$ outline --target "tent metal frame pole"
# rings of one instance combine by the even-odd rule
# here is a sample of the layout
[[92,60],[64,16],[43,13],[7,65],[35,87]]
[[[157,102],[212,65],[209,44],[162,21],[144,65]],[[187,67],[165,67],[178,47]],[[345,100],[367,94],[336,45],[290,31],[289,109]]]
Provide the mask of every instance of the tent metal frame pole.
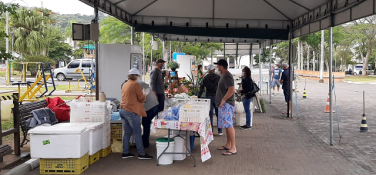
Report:
[[142,49],[143,51],[143,70],[144,80],[145,82],[145,76],[146,78],[145,74],[146,76],[145,63],[146,65],[145,60],[145,34],[146,33],[142,32],[143,45]]
[[[224,58],[222,59],[226,60],[226,55],[225,57],[226,53],[226,43],[224,43]],[[217,59],[217,61],[218,61],[218,60]],[[229,64],[229,63],[228,62],[228,64]]]
[[249,66],[252,72],[253,69],[253,52],[252,47],[253,49],[253,43],[250,43],[250,51],[249,56],[250,54],[250,64]]
[[[95,41],[95,90],[96,88],[95,95],[95,99],[98,100],[99,100],[99,87],[100,83],[99,78],[99,48],[98,50],[99,42],[97,41]],[[99,0],[94,0],[94,10],[95,18],[94,23],[97,23],[98,25],[98,12]]]
[[288,119],[290,116],[292,119],[292,109],[290,112],[290,106],[292,106],[291,101],[292,103],[292,90],[293,74],[292,76],[293,68],[293,61],[292,63],[293,57],[293,46],[292,41],[293,33],[291,28],[289,36],[289,64],[288,62],[289,66],[289,101],[287,103],[287,115]]
[[272,93],[271,91],[272,87],[271,88],[272,79],[271,75],[272,71],[271,73],[272,68],[271,63],[272,65],[272,43],[273,45],[272,40],[270,40],[270,46],[269,50],[270,48],[269,63],[269,93],[270,91],[269,96],[269,101],[271,105],[271,101]]
[[330,27],[329,30],[329,36],[330,34],[329,40],[330,38],[329,45],[329,55],[330,53],[329,70],[329,104],[330,108],[329,109],[330,127],[330,145],[333,145],[333,123],[332,106],[332,81],[333,57],[333,40],[332,31],[332,27]]
[[262,70],[261,55],[261,43],[259,43],[259,76],[260,88],[259,86],[260,90],[260,95],[262,95]]
[[238,55],[239,57],[238,52],[238,43],[236,43],[236,54],[234,62],[235,62],[235,68],[239,68],[239,66],[237,62],[238,62]]
[[150,62],[151,66],[150,67],[154,66],[152,65],[153,63],[153,47],[154,41],[154,37],[152,34],[151,41],[151,61]]
[[[333,123],[332,104],[332,99],[333,95],[332,93],[332,89],[333,73],[332,75],[333,69],[333,31],[334,21],[333,12],[331,12],[330,19],[331,24],[329,30],[329,53],[330,57],[329,70],[329,93],[330,97],[329,100],[329,104],[330,108],[329,109],[330,127],[330,145],[333,145]],[[333,9],[333,1],[331,1],[330,4],[331,9]]]
[[[167,61],[167,65],[168,63],[168,59],[166,58],[165,57],[165,42],[166,41],[162,40],[162,59],[166,61]],[[167,60],[166,60],[166,59],[167,59]]]
[[135,38],[134,33],[134,27],[131,27],[131,45],[134,45],[134,36]]

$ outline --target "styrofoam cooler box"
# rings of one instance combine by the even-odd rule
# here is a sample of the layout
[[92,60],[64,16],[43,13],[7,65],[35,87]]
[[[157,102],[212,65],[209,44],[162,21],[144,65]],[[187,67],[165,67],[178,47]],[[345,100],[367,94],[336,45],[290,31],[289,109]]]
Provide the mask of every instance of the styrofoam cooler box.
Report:
[[70,104],[71,109],[70,120],[71,123],[84,122],[105,122],[106,120],[110,120],[110,117],[106,102],[101,102],[97,101],[91,102],[82,102],[72,101]]
[[103,131],[102,144],[102,149],[104,149],[108,147],[109,145],[110,147],[111,141],[111,130],[110,121],[105,121],[104,126],[103,124],[103,129],[102,133]]
[[104,128],[103,127],[104,123],[100,122],[85,122],[81,123],[74,123],[75,125],[82,126],[86,126],[86,127],[89,131],[89,155],[92,155],[96,153],[102,149],[102,141],[104,132],[103,131]]
[[79,126],[69,123],[64,123],[64,125],[43,126],[39,126],[30,130],[29,129],[30,139],[30,147],[31,157],[34,158],[54,159],[61,158],[63,159],[68,158],[79,158],[89,152],[89,137],[90,133],[85,126]]

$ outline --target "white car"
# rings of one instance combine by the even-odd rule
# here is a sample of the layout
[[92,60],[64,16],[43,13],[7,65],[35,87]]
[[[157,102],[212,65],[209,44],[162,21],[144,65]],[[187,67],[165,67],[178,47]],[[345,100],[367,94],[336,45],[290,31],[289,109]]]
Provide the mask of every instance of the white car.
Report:
[[83,73],[86,79],[89,80],[91,77],[91,73],[90,69],[91,69],[93,65],[95,68],[95,64],[94,60],[90,59],[77,59],[72,61],[64,67],[55,69],[53,75],[54,73],[54,77],[59,81],[63,81],[67,78],[78,79],[82,78],[82,76],[80,72],[76,73],[74,72],[78,69],[80,69]]

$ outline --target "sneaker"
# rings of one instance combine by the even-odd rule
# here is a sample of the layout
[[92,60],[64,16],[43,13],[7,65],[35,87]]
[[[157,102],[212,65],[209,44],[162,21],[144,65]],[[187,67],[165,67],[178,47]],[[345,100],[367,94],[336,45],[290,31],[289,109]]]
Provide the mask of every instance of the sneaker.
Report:
[[138,155],[138,159],[153,159],[153,156],[151,156],[146,153],[143,155]]
[[219,132],[218,135],[221,136],[223,135],[223,132]]
[[124,159],[129,158],[133,158],[135,155],[131,153],[124,154],[123,152],[122,157]]
[[246,130],[251,129],[251,126],[241,126],[241,129]]
[[241,127],[246,127],[248,125],[244,125],[239,127],[243,128]]

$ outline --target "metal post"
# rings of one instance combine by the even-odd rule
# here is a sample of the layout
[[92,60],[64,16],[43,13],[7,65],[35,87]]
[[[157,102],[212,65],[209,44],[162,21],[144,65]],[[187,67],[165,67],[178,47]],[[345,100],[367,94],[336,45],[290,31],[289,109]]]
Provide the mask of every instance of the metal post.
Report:
[[131,27],[131,45],[134,45],[134,27]]
[[[225,46],[226,44],[224,42],[224,58],[222,58],[226,60],[226,55],[225,57],[226,53],[226,47]],[[218,61],[218,60],[217,59],[217,61]],[[228,64],[229,64],[229,63],[228,62]]]
[[329,108],[330,126],[330,145],[333,145],[333,124],[332,107],[332,75],[333,57],[333,40],[332,31],[332,27],[330,27],[329,30],[329,49],[330,58],[329,65],[329,93],[330,99],[329,97],[329,102],[330,110]]
[[252,50],[253,46],[253,43],[250,43],[250,54],[249,52],[250,58],[250,64],[249,66],[252,72],[253,69],[253,58],[254,60],[253,55],[253,48]]
[[154,39],[153,35],[152,33],[151,42],[151,56],[150,67],[154,66],[152,65],[153,61],[153,45],[154,41],[153,43]]
[[289,39],[289,71],[289,101],[287,103],[287,117],[292,117],[292,109],[290,112],[290,106],[292,106],[291,101],[292,103],[292,90],[293,74],[293,61],[292,63],[293,57],[293,51],[292,38],[293,36],[292,29],[290,30]]
[[[162,59],[166,61],[165,55],[165,42],[166,41],[162,40]],[[168,62],[168,59],[167,61]],[[167,63],[167,64],[168,64],[168,63]]]
[[145,63],[145,34],[143,31],[142,35],[143,41],[143,48],[142,46],[143,54],[143,68],[144,82],[145,80],[145,76],[146,78],[145,74],[146,76]]
[[[95,41],[95,82],[96,80],[95,85],[96,89],[95,94],[95,99],[98,100],[99,100],[99,63],[99,51],[98,47],[99,45],[98,41]],[[94,23],[98,23],[98,12],[99,0],[94,0],[94,10],[95,18]]]
[[170,43],[170,53],[169,60],[172,61],[173,61],[171,50],[171,40]]
[[271,105],[271,95],[272,97],[271,89],[272,89],[271,87],[272,79],[271,75],[272,71],[271,73],[272,67],[271,68],[272,58],[272,40],[270,40],[270,48],[269,63],[269,69],[270,67],[269,74],[269,93],[270,91],[269,96],[269,101]]
[[261,55],[261,43],[257,43],[259,44],[259,78],[260,86],[259,84],[260,88],[259,86],[260,90],[260,95],[262,95],[262,70]]
[[211,53],[211,64],[213,64],[213,53]]
[[19,94],[17,93],[13,93],[13,106],[14,104],[13,111],[14,128],[17,130],[14,134],[14,147],[15,155],[19,156],[21,153],[20,147],[21,147],[20,129],[19,122],[20,124],[19,111]]
[[238,56],[238,43],[236,43],[236,54],[234,62],[235,62],[235,68],[238,68],[239,65],[237,64]]
[[8,38],[9,34],[9,13],[10,12],[6,11],[6,36],[7,34],[6,39],[6,53],[9,53],[9,36]]

